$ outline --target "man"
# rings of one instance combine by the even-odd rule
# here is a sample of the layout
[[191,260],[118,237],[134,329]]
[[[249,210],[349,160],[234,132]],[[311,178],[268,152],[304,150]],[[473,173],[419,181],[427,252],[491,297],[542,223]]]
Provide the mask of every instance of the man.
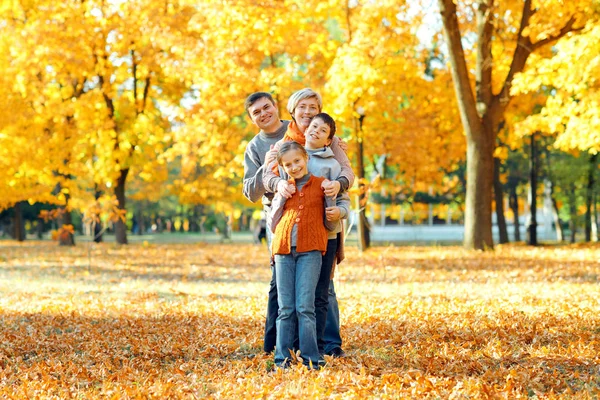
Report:
[[[261,130],[248,144],[244,156],[244,168],[243,193],[251,202],[255,202],[262,198],[263,209],[266,215],[269,211],[274,194],[266,192],[263,183],[263,172],[265,155],[272,147],[277,142],[283,138],[288,126],[289,122],[280,120],[276,104],[272,96],[265,92],[257,92],[249,95],[245,102],[245,108],[253,124]],[[275,270],[272,265],[272,278],[270,284],[264,340],[264,351],[269,353],[274,350],[276,343],[276,323],[278,312],[277,294]],[[267,242],[270,250],[271,238],[271,233],[267,228]]]

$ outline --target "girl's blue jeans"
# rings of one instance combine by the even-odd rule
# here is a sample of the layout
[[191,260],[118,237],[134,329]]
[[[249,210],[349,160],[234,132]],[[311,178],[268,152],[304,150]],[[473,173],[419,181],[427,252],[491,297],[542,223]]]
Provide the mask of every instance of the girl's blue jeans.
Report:
[[277,336],[275,356],[275,365],[284,366],[291,359],[289,350],[293,348],[297,320],[298,330],[300,355],[307,366],[311,361],[315,368],[324,363],[319,353],[317,345],[315,310],[315,292],[321,269],[322,256],[320,251],[296,252],[296,247],[292,247],[291,254],[283,255],[275,254],[275,262],[279,312],[277,319]]

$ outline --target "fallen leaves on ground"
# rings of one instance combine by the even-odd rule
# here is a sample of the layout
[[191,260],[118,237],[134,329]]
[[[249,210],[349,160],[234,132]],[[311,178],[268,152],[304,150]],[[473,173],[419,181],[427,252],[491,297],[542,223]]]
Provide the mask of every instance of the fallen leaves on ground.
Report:
[[31,398],[357,398],[597,398],[600,392],[600,248],[596,246],[532,248],[518,245],[500,246],[493,252],[469,252],[456,247],[379,247],[361,254],[354,248],[348,249],[347,260],[339,266],[335,282],[342,316],[342,334],[348,358],[329,359],[327,368],[311,372],[300,366],[284,371],[272,370],[272,357],[262,353],[262,338],[270,272],[266,247],[255,245],[132,245],[123,247],[107,244],[60,247],[48,242],[17,243],[0,241],[0,398]]

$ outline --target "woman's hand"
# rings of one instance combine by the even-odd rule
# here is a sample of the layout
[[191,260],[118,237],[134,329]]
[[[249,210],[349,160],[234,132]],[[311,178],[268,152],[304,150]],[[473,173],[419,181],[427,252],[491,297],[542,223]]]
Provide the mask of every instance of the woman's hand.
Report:
[[344,141],[340,139],[338,143],[339,143],[339,146],[346,154],[348,149],[348,144]]
[[290,183],[282,179],[278,182],[277,187],[277,192],[283,197],[287,199],[291,198],[292,196],[296,191],[296,187]]
[[327,221],[335,221],[339,220],[341,216],[341,212],[339,207],[335,206],[333,207],[327,207],[325,211]]
[[328,197],[336,197],[340,190],[341,186],[341,184],[337,181],[331,181],[327,179],[323,181],[322,185],[321,185],[324,190],[325,195]]

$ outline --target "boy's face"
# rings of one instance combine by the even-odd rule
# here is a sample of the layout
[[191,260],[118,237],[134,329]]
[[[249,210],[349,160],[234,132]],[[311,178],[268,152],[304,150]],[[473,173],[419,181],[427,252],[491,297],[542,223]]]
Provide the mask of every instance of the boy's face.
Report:
[[286,173],[291,177],[295,179],[299,179],[308,173],[307,166],[307,160],[305,154],[298,150],[294,149],[289,151],[282,155],[280,163]]
[[316,149],[327,146],[331,143],[331,139],[329,139],[329,136],[331,128],[320,118],[313,118],[305,133],[306,144],[306,148],[312,149]]
[[265,132],[270,133],[275,132],[280,125],[280,122],[277,108],[267,97],[263,97],[254,102],[248,109],[249,115],[253,123]]

